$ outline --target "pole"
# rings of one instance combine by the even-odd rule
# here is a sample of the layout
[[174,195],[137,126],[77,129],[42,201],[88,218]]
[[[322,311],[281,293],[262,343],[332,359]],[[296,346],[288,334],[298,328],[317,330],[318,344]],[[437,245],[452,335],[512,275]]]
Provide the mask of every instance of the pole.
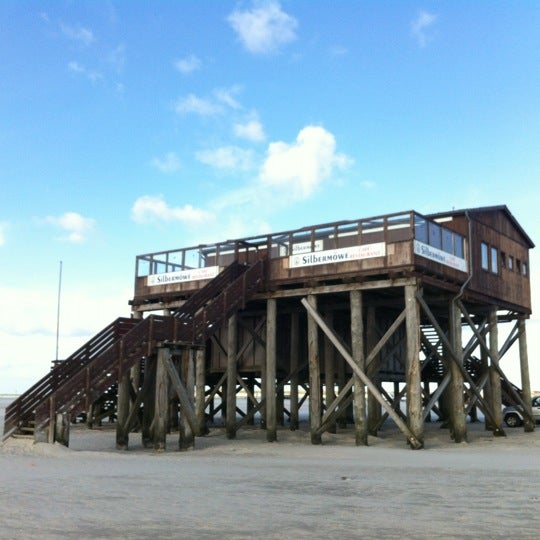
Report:
[[55,361],[58,362],[59,358],[59,337],[60,315],[60,305],[61,295],[62,273],[62,266],[63,264],[61,260],[59,263],[59,278],[58,287],[57,310],[57,315],[56,338],[56,352]]

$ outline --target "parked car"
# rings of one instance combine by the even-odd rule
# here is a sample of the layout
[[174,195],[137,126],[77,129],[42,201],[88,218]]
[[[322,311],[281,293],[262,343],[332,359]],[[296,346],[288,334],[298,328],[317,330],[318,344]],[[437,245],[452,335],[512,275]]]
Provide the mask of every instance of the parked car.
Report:
[[[520,409],[515,406],[508,406],[503,409],[503,419],[508,427],[515,427],[523,425],[523,415]],[[532,412],[535,422],[540,422],[540,395],[532,398]]]

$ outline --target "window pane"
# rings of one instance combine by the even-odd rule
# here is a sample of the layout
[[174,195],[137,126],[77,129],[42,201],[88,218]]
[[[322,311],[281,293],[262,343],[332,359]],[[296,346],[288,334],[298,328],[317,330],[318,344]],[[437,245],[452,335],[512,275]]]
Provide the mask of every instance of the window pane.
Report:
[[415,238],[419,241],[428,244],[428,235],[427,224],[426,220],[419,216],[415,214]]
[[492,246],[491,251],[491,271],[494,273],[498,273],[498,252],[496,248]]
[[524,262],[522,266],[522,273],[525,277],[527,274],[527,263]]
[[443,228],[442,231],[442,250],[448,253],[453,254],[453,234],[450,230]]
[[457,257],[464,258],[464,241],[462,236],[454,233],[454,253]]
[[513,256],[509,256],[508,261],[508,268],[511,270],[513,270],[514,266],[514,260]]
[[441,227],[435,223],[429,222],[429,245],[439,249],[443,248],[442,247],[441,232]]
[[483,269],[487,270],[489,269],[488,250],[488,245],[485,243],[481,243],[481,264]]

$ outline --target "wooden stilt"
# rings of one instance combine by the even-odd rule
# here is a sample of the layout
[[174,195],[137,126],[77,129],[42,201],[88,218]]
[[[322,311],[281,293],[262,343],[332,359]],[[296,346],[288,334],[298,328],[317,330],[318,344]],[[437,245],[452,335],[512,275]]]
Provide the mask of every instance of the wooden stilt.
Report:
[[118,383],[117,398],[117,416],[116,439],[116,448],[119,450],[128,450],[129,434],[129,427],[127,424],[127,420],[129,415],[130,399],[130,388],[129,371],[122,376]]
[[55,430],[55,441],[67,447],[69,446],[70,423],[70,419],[68,413],[56,413],[56,420],[54,428]]
[[169,383],[167,371],[165,364],[165,360],[169,359],[170,351],[166,348],[160,348],[157,355],[156,378],[155,385],[156,389],[155,394],[154,423],[153,421],[153,438],[154,450],[158,452],[163,452],[166,448],[167,420],[168,402],[168,389]]
[[153,447],[153,440],[152,425],[154,416],[155,402],[155,390],[156,360],[155,356],[152,358],[147,358],[145,361],[145,370],[144,374],[145,380],[143,387],[143,408],[141,424],[141,436],[143,447],[148,448]]
[[198,428],[196,434],[198,436],[202,436],[208,434],[208,429],[205,417],[205,377],[206,373],[205,360],[205,348],[197,348],[195,351],[195,368],[196,390],[195,406]]
[[273,442],[277,440],[276,395],[276,336],[277,314],[277,307],[275,298],[267,300],[267,312],[266,353],[265,387],[266,389],[266,424],[267,442]]
[[[321,424],[322,410],[320,387],[320,356],[319,351],[318,328],[316,320],[308,313],[308,348],[309,370],[309,402],[310,424],[311,440],[312,444],[322,444],[322,439],[320,433],[318,433]],[[317,299],[315,295],[308,295],[307,300],[308,304],[315,310],[317,309]]]
[[[523,400],[528,410],[529,416],[532,417],[532,401],[530,377],[529,372],[528,355],[526,335],[526,320],[524,316],[520,316],[518,320],[518,331],[520,364],[522,393]],[[535,423],[525,416],[524,423],[524,428],[525,432],[532,432],[535,428]]]
[[[382,415],[381,406],[372,392],[368,392],[368,433],[376,437],[378,433],[377,425],[378,426]],[[376,312],[374,306],[367,306],[366,329],[366,343],[367,347],[366,354],[367,356],[377,344],[376,321]],[[380,365],[380,355],[377,355],[366,368],[368,375],[376,386],[380,388],[379,373]]]
[[[195,365],[195,350],[186,348],[182,351],[181,364],[181,371],[182,375],[181,379],[184,383],[186,388],[188,401],[192,408],[194,407]],[[186,450],[195,447],[195,433],[190,423],[188,414],[182,406],[180,409],[179,436],[179,450]],[[196,427],[199,425],[197,421]]]
[[[329,338],[325,335],[324,340],[324,361],[325,371],[324,375],[325,389],[325,401],[327,410],[331,406],[336,397],[335,392],[335,350],[333,345]],[[337,433],[336,424],[335,420],[328,424],[327,431],[330,433]],[[333,314],[331,311],[327,314],[326,319],[329,325],[333,327]]]
[[495,426],[494,434],[496,435],[501,432],[504,436],[502,412],[502,403],[501,378],[496,366],[492,358],[496,358],[495,362],[498,362],[499,355],[498,348],[498,324],[497,307],[492,307],[489,313],[489,352],[490,358],[489,375],[491,395],[491,409]]
[[299,426],[299,406],[298,391],[299,379],[297,370],[299,362],[299,312],[294,310],[291,314],[290,327],[290,367],[292,375],[290,381],[290,430],[296,430]]
[[[466,419],[464,409],[464,384],[462,372],[457,362],[451,362],[450,367],[451,380],[449,384],[451,436],[456,443],[466,442],[467,436]],[[452,300],[449,305],[449,337],[455,357],[461,360],[459,365],[463,364],[463,353],[461,323],[461,312],[456,302]]]
[[406,285],[405,291],[406,328],[407,340],[406,370],[407,392],[406,390],[407,410],[407,416],[408,426],[417,441],[423,446],[423,425],[422,402],[420,362],[419,363],[420,345],[420,318],[419,307],[416,300],[417,285]]
[[[362,372],[365,368],[365,357],[364,353],[365,347],[363,318],[362,299],[362,295],[361,291],[350,291],[350,298],[351,326],[351,342],[352,358]],[[357,446],[362,445],[368,446],[368,437],[366,407],[365,387],[360,377],[356,373],[353,375],[354,389],[353,401],[355,425],[355,441]]]
[[234,439],[236,436],[235,426],[236,422],[236,392],[237,362],[237,341],[238,326],[237,315],[235,314],[229,318],[228,324],[227,355],[227,389],[226,398],[227,404],[225,426],[226,435],[228,439]]

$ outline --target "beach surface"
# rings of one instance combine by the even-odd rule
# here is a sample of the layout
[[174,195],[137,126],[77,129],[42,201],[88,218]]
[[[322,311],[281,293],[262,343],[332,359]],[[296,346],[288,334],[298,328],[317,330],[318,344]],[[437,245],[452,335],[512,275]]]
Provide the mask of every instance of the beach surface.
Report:
[[[370,437],[368,447],[355,447],[352,429],[323,435],[323,445],[311,446],[307,426],[293,432],[284,427],[278,431],[278,442],[267,443],[264,431],[254,426],[239,431],[235,440],[228,440],[221,428],[213,429],[208,437],[196,438],[196,449],[179,453],[177,433],[169,436],[165,453],[143,448],[138,433],[131,434],[129,451],[116,451],[114,426],[91,430],[78,425],[71,428],[70,448],[11,438],[0,446],[0,539],[38,538],[43,539],[76,539],[221,538],[232,539],[257,538],[350,538],[357,539],[413,538],[420,539],[537,538],[540,528],[540,432],[524,433],[523,429],[508,429],[506,437],[494,437],[481,423],[469,424],[469,443],[454,444],[438,423],[426,425],[424,450],[410,450],[400,432],[387,424],[377,437]],[[0,420],[3,426],[3,408],[10,400],[1,399]]]

